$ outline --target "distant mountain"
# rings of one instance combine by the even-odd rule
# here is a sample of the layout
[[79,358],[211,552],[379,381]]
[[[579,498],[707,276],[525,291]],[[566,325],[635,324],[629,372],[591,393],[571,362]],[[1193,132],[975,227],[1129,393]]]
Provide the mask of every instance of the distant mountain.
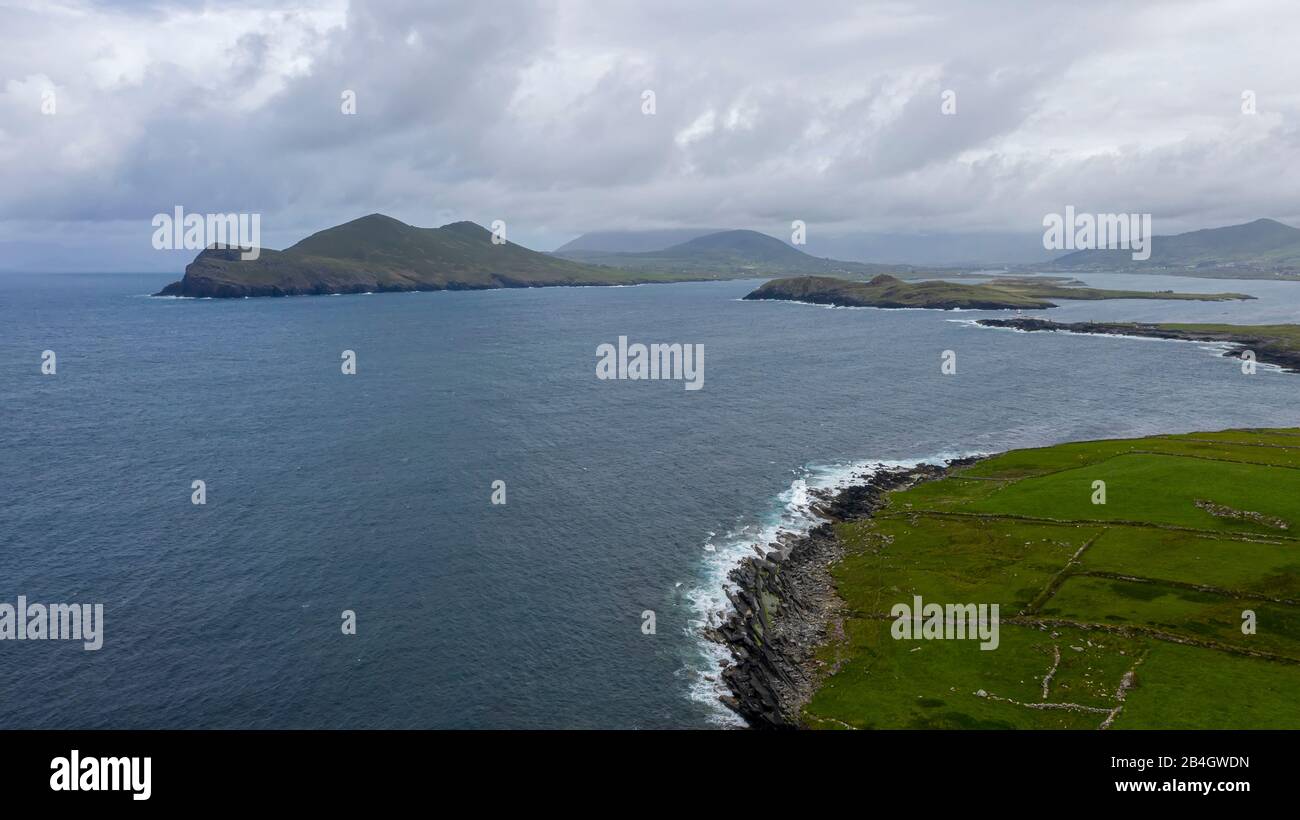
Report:
[[751,230],[729,230],[703,235],[661,250],[637,253],[602,253],[590,251],[555,252],[556,256],[584,262],[646,273],[725,277],[813,274],[837,275],[861,280],[885,272],[905,275],[923,272],[909,265],[885,265],[843,261],[812,256],[774,237]]
[[660,229],[654,230],[597,231],[585,233],[556,249],[553,253],[560,255],[567,255],[574,252],[615,253],[637,253],[661,250],[710,233],[716,233],[720,229]]
[[513,243],[493,244],[491,232],[473,222],[457,222],[437,228],[417,228],[380,214],[372,214],[312,235],[283,251],[263,249],[257,260],[242,261],[239,249],[214,247],[204,250],[186,267],[183,279],[164,288],[158,295],[228,297],[263,296],[569,285],[608,285],[687,278],[650,274],[633,275],[627,271],[595,267],[533,251]]
[[815,259],[780,240],[765,234],[750,230],[730,230],[701,236],[664,250],[660,255],[684,258],[709,258],[760,261],[787,264],[802,264],[808,259]]
[[1142,261],[1133,260],[1131,250],[1084,250],[1067,254],[1055,260],[1044,269],[1073,271],[1094,270],[1175,273],[1193,273],[1201,275],[1219,275],[1280,276],[1300,274],[1300,230],[1271,219],[1259,219],[1249,223],[1152,238],[1150,259]]
[[[806,254],[854,262],[939,267],[987,268],[1008,265],[1046,263],[1061,253],[1043,249],[1041,233],[929,233],[899,234],[852,232],[830,233],[819,229],[809,232],[808,244],[800,247]],[[642,253],[662,250],[708,234],[725,232],[720,229],[691,229],[601,231],[586,233],[552,252],[581,262],[585,257],[616,253]]]

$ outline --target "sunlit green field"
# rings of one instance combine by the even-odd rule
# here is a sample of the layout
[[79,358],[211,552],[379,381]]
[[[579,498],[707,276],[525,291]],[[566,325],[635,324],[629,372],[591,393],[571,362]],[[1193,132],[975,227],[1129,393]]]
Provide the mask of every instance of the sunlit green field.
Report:
[[[834,571],[846,607],[845,638],[822,649],[822,659],[834,669],[804,711],[807,725],[818,728],[1300,728],[1300,429],[1232,431],[1072,444],[1008,453],[955,471],[949,477],[894,494],[888,506],[872,520],[838,525],[849,554]],[[916,596],[940,604],[999,604],[1001,641],[994,651],[981,650],[978,640],[895,640],[889,609]],[[1253,635],[1243,630],[1245,611],[1254,612]],[[1100,500],[1095,482],[1104,482],[1104,504]]]

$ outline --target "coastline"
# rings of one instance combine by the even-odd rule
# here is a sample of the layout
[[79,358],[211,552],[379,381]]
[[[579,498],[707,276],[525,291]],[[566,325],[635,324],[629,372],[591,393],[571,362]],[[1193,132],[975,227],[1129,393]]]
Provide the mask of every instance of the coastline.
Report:
[[493,283],[449,282],[445,284],[417,283],[394,284],[376,281],[367,281],[336,285],[324,283],[302,284],[246,283],[186,276],[165,286],[158,292],[150,295],[156,298],[207,299],[227,299],[312,296],[371,295],[378,293],[410,293],[568,287],[625,287],[642,285],[718,281],[710,278],[654,278],[632,277],[604,281],[576,282],[559,281],[555,282],[528,281],[497,277]]
[[823,520],[803,534],[779,533],[774,541],[744,559],[727,575],[735,590],[723,590],[733,607],[719,626],[705,629],[706,637],[726,648],[732,659],[720,675],[729,693],[718,699],[752,728],[780,729],[801,727],[801,712],[822,680],[832,671],[816,658],[817,648],[840,637],[842,605],[830,569],[845,553],[834,529],[838,523],[868,518],[885,504],[890,493],[946,476],[953,467],[969,465],[986,456],[968,456],[945,460],[942,464],[924,463],[911,466],[887,467],[855,476],[854,481],[837,489],[814,490],[813,511]]
[[1058,332],[1079,335],[1106,336],[1229,345],[1220,355],[1231,358],[1240,358],[1243,351],[1249,349],[1254,352],[1259,363],[1275,366],[1286,372],[1300,372],[1300,353],[1282,346],[1273,340],[1246,332],[1198,331],[1173,328],[1147,323],[1110,323],[1088,322],[1063,323],[1034,318],[1009,318],[1005,319],[978,319],[973,323],[978,326],[1015,330],[1022,332]]
[[[1300,636],[1288,628],[1240,629],[1237,613],[1265,613],[1271,624],[1289,624],[1298,600],[1295,576],[1275,569],[1295,538],[1296,428],[1232,427],[1202,432],[1068,442],[911,467],[894,465],[840,491],[823,491],[812,504],[821,522],[802,537],[781,538],[759,557],[748,557],[731,574],[733,611],[713,636],[733,655],[721,678],[730,692],[719,699],[752,728],[1110,729],[1121,718],[1125,729],[1263,728],[1300,719],[1288,694],[1300,656]],[[957,601],[985,601],[1002,608],[1001,654],[960,649],[961,633],[899,636],[891,631],[881,597],[895,592],[933,600],[955,592]],[[1165,488],[1157,510],[1140,492],[1112,496],[1113,507],[1099,512],[1084,480],[1095,474],[1122,486],[1134,476]],[[1234,702],[1223,693],[1251,681],[1270,696],[1266,704]],[[939,640],[910,646],[899,640]],[[1000,648],[996,630],[989,649]]]

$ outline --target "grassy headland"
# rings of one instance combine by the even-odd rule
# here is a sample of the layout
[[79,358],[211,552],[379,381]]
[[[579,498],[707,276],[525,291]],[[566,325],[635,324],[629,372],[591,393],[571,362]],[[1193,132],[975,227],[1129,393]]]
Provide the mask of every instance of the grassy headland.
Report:
[[[1300,728],[1300,509],[1300,429],[1230,431],[1078,443],[1012,452],[951,469],[946,477],[891,493],[872,517],[835,526],[844,558],[831,569],[844,606],[842,638],[818,650],[830,671],[802,712],[805,726],[824,728]],[[999,647],[986,652],[973,640],[894,640],[890,607],[916,595],[933,602],[999,604],[1001,613]],[[1256,616],[1256,634],[1243,634],[1243,611]],[[1095,504],[1096,481],[1105,481],[1105,504]]]
[[750,300],[783,300],[852,307],[953,309],[1036,309],[1056,307],[1049,299],[1096,300],[1109,299],[1161,299],[1215,301],[1251,299],[1248,295],[1232,293],[1207,294],[1096,289],[1044,277],[1007,277],[981,284],[969,284],[944,281],[905,282],[895,277],[882,274],[865,283],[824,276],[806,276],[778,279],[766,283],[746,296]]

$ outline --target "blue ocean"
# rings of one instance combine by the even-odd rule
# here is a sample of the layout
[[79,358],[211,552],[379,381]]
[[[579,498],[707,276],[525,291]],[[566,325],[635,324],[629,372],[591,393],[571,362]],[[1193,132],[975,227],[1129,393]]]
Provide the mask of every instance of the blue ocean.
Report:
[[[232,300],[151,299],[174,275],[0,275],[0,600],[104,604],[104,647],[93,652],[72,641],[0,642],[0,726],[7,728],[674,728],[736,725],[716,699],[719,652],[701,639],[700,628],[722,608],[725,573],[758,542],[808,524],[808,492],[838,483],[872,463],[920,461],[1073,440],[1246,426],[1297,425],[1300,377],[1263,367],[1252,376],[1211,347],[1189,343],[1005,331],[972,326],[985,313],[831,308],[741,301],[755,281]],[[1258,301],[1222,303],[1155,301],[1078,302],[1042,314],[1055,320],[1295,322],[1300,311],[1300,284],[1099,274],[1079,277],[1101,287],[1251,292]],[[596,379],[596,349],[622,336],[632,342],[704,345],[703,390],[687,391],[682,382]],[[956,375],[939,370],[945,349],[957,354]],[[356,352],[356,375],[341,372],[344,350]],[[57,354],[56,374],[41,373],[46,349]],[[343,611],[355,612],[356,635],[341,630]],[[195,480],[204,481],[206,504],[191,503]],[[491,503],[497,481],[504,482],[506,504]]]

